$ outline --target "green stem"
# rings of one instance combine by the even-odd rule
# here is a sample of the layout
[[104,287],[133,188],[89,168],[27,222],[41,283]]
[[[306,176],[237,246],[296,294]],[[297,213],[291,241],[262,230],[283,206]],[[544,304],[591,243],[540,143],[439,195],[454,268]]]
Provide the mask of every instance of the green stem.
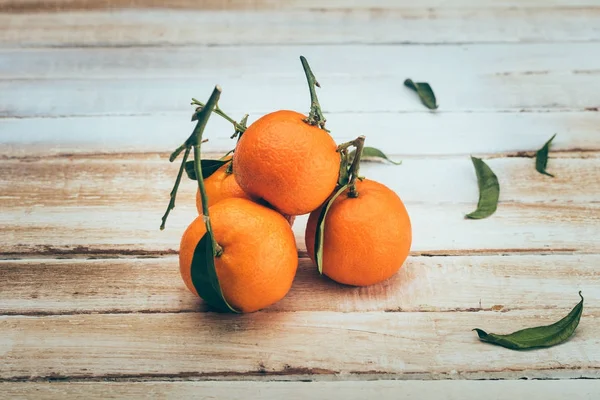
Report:
[[[243,124],[236,121],[225,113],[219,108],[217,104],[213,110],[214,113],[220,116],[225,119],[229,122],[233,124],[235,131],[242,133],[246,130],[246,126]],[[192,105],[198,105],[199,107],[196,112],[192,118],[192,120],[197,119],[199,114],[207,105],[203,103],[192,97]]]
[[221,88],[216,86],[206,104],[197,115],[198,122],[190,138],[194,149],[194,167],[197,179],[200,194],[202,202],[202,212],[205,223],[207,234],[209,234],[212,241],[213,255],[216,257],[222,256],[223,251],[222,247],[217,243],[212,230],[208,207],[208,196],[207,196],[202,173],[201,160],[201,151],[202,135],[212,112],[217,105],[221,92]]
[[322,112],[318,99],[316,92],[316,87],[320,87],[320,85],[316,79],[308,63],[308,62],[304,56],[300,56],[300,58],[306,77],[309,88],[311,100],[311,106],[309,115],[304,121],[311,125],[318,125],[322,129],[326,130],[325,127],[326,120]]
[[[185,165],[190,152],[190,148],[186,147],[182,162],[179,171],[173,188],[170,194],[170,201],[166,211],[162,218],[162,222],[159,230],[164,230],[166,221],[171,210],[175,208],[175,201],[178,188],[180,184],[184,169],[185,169]],[[171,163],[174,159],[170,159]]]
[[349,183],[349,188],[348,197],[356,198],[359,195],[356,189],[356,181],[358,177],[360,166],[360,161],[364,147],[365,137],[361,135],[353,141],[354,146],[356,146],[356,152],[352,163],[349,170],[349,173],[351,176]]

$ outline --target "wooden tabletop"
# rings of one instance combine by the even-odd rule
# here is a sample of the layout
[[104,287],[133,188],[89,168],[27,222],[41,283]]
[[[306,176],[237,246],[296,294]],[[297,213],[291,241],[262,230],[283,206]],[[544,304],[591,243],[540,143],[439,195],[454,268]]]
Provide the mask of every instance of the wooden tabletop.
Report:
[[[287,398],[487,398],[597,398],[600,393],[600,54],[600,0],[357,0],[283,1],[103,0],[0,0],[0,398],[132,397]],[[298,56],[306,55],[322,87],[318,95],[337,143],[365,134],[368,145],[378,147],[403,165],[367,164],[360,172],[395,189],[406,204],[412,220],[414,240],[411,255],[399,273],[382,284],[363,288],[344,287],[320,276],[307,256],[303,237],[306,217],[299,217],[294,226],[300,258],[299,270],[288,297],[266,310],[246,315],[215,314],[185,288],[178,271],[177,247],[183,230],[195,216],[194,183],[186,179],[165,232],[158,229],[178,167],[167,156],[192,132],[190,97],[205,100],[216,83],[224,87],[220,107],[238,118],[249,112],[251,121],[278,108],[308,112],[309,95]],[[558,321],[579,301],[578,290],[585,296],[584,317],[569,342],[547,349],[517,352],[479,342],[473,328],[502,333]],[[487,220],[464,220],[477,205],[477,181],[469,155],[481,156],[497,174],[501,189],[499,210]],[[216,156],[232,148],[230,124],[215,117],[209,122],[205,151]],[[438,98],[440,110],[430,113],[403,84],[404,78],[430,82]],[[556,132],[547,167],[554,179],[535,172],[533,154]]]

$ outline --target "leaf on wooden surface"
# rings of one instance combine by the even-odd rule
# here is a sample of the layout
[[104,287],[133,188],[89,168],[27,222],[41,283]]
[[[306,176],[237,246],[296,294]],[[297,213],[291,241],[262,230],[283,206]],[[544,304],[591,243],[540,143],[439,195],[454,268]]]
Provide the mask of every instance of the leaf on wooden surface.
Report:
[[347,184],[340,188],[337,192],[335,192],[323,206],[316,225],[315,242],[315,260],[319,273],[322,274],[323,265],[322,265],[325,223],[326,216],[331,206],[337,197],[338,197],[348,188]]
[[[204,179],[208,178],[222,166],[230,162],[230,159],[224,160],[217,160],[208,159],[204,160],[201,160],[202,174]],[[187,161],[185,165],[185,170],[188,177],[192,180],[197,180],[195,171],[194,166],[194,160],[190,161]]]
[[486,342],[515,350],[521,350],[534,348],[549,347],[560,344],[565,341],[573,334],[579,323],[583,309],[583,297],[579,291],[581,300],[572,310],[567,316],[552,325],[523,329],[507,335],[500,335],[492,333],[488,333],[480,329],[475,328],[480,340]]
[[[362,153],[360,161],[362,162],[379,161],[386,161],[391,163],[395,165],[401,165],[402,161],[397,162],[392,160],[384,153],[380,150],[376,148],[372,147],[364,147]],[[353,150],[350,154],[350,160],[353,160],[356,150]]]
[[476,173],[478,181],[479,193],[479,199],[477,209],[471,213],[466,215],[466,218],[473,219],[482,219],[491,216],[496,210],[500,192],[499,183],[495,174],[485,162],[479,158],[471,157]]
[[438,107],[435,95],[430,85],[426,82],[415,82],[410,79],[406,79],[404,82],[405,86],[413,90],[417,93],[421,100],[424,105],[428,108],[434,110],[438,108]]
[[210,236],[207,232],[198,243],[194,251],[191,266],[191,276],[192,282],[199,296],[209,305],[220,311],[227,312],[238,312],[226,300],[223,294],[218,278],[214,261],[214,257],[212,243]]
[[544,145],[543,147],[536,152],[536,170],[542,174],[552,177],[554,176],[546,171],[547,164],[548,160],[548,155],[550,146],[553,140],[557,136],[554,134]]

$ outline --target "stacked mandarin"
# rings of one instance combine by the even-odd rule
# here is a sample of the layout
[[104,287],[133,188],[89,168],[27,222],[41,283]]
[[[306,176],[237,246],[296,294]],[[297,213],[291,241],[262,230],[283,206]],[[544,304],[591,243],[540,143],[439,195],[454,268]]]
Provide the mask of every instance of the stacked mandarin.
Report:
[[[400,269],[409,254],[412,236],[410,219],[404,204],[395,192],[384,185],[359,175],[365,140],[363,135],[352,141],[337,145],[327,129],[316,94],[317,82],[305,58],[300,57],[310,90],[311,106],[309,115],[289,110],[273,111],[246,127],[247,116],[239,123],[227,116],[218,106],[221,90],[217,85],[206,104],[193,100],[198,107],[192,119],[198,121],[190,137],[169,157],[172,162],[183,152],[183,158],[161,229],[174,206],[176,193],[184,171],[198,183],[196,202],[199,215],[182,234],[179,256],[180,273],[187,288],[211,306],[221,311],[240,312],[253,312],[267,307],[282,299],[290,290],[298,265],[298,253],[292,227],[295,216],[309,214],[305,237],[307,251],[320,273],[341,284],[356,286],[372,285],[388,279]],[[201,160],[202,133],[213,112],[227,119],[234,125],[237,143],[232,151],[218,160]]]

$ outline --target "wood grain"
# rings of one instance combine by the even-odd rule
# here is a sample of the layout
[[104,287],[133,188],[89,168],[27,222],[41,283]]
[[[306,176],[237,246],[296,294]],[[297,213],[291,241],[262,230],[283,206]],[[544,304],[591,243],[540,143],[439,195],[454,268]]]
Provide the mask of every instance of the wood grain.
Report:
[[[68,12],[52,13],[37,13],[34,7],[40,7],[42,11],[52,11],[53,3],[38,2],[32,7],[22,7],[14,0],[9,7],[6,2],[0,15],[0,47],[108,46],[131,46],[218,45],[246,44],[254,46],[278,44],[313,44],[322,43],[340,45],[359,43],[373,44],[390,43],[418,44],[536,42],[570,43],[575,42],[597,42],[600,37],[598,26],[599,16],[597,2],[590,3],[554,6],[538,4],[532,7],[523,7],[516,2],[503,7],[480,6],[475,0],[464,8],[428,6],[420,2],[407,8],[393,9],[380,8],[356,9],[277,10],[190,10],[134,9],[85,11],[72,7]],[[82,4],[82,0],[69,4]]]
[[[225,89],[219,106],[237,116],[247,112],[256,115],[279,109],[307,110],[309,103],[305,80],[297,58],[302,53],[309,58],[322,86],[319,95],[325,113],[363,113],[428,112],[413,92],[402,85],[405,78],[428,81],[434,89],[442,112],[487,111],[576,111],[595,110],[600,104],[599,94],[600,86],[592,77],[600,74],[600,59],[587,56],[597,45],[583,44],[570,46],[558,54],[552,46],[540,45],[523,46],[517,45],[464,47],[460,46],[394,46],[390,47],[366,46],[335,47],[319,46],[297,48],[277,46],[259,52],[250,46],[227,49],[202,49],[202,59],[215,59],[197,74],[188,60],[181,63],[189,67],[180,69],[176,61],[186,57],[185,53],[171,63],[150,60],[148,67],[133,54],[129,58],[119,59],[120,51],[105,62],[118,65],[103,70],[95,67],[93,61],[78,61],[86,55],[67,55],[64,62],[49,70],[49,79],[40,78],[35,71],[29,73],[29,78],[13,79],[12,75],[21,76],[19,64],[33,64],[20,56],[21,63],[7,62],[6,79],[0,80],[0,115],[4,117],[43,117],[157,114],[168,112],[192,111],[188,101],[193,97],[204,98],[218,82]],[[233,66],[221,73],[221,64]],[[172,53],[162,51],[163,58],[170,58]],[[146,58],[156,58],[157,53],[149,52]],[[333,69],[319,67],[331,62]],[[96,51],[95,58],[102,57],[102,51]],[[575,63],[569,59],[589,61]],[[11,59],[11,52],[2,56]],[[506,62],[495,62],[507,57]]]
[[575,335],[564,345],[528,352],[510,352],[506,349],[480,342],[471,328],[482,327],[495,333],[555,322],[569,310],[543,311],[514,311],[502,314],[494,312],[462,313],[388,313],[374,312],[352,313],[323,312],[257,313],[246,315],[228,315],[213,313],[78,315],[40,317],[0,316],[0,354],[4,355],[0,369],[0,379],[12,380],[77,378],[82,379],[165,377],[202,378],[262,377],[285,375],[286,380],[301,379],[305,376],[327,376],[342,379],[367,379],[371,376],[396,379],[487,378],[599,378],[600,349],[597,331],[600,327],[600,313],[585,311]]
[[315,400],[328,400],[332,398],[342,398],[348,400],[354,400],[376,397],[383,400],[444,398],[450,400],[481,400],[481,393],[486,393],[486,400],[500,400],[508,398],[543,398],[547,400],[563,400],[567,398],[575,398],[583,400],[595,400],[600,389],[600,380],[580,380],[558,381],[554,380],[536,381],[446,381],[401,381],[317,382],[217,382],[91,382],[13,383],[0,383],[0,391],[9,398],[32,397],[41,400],[61,398],[78,399],[98,398],[102,399],[113,398],[144,399],[149,397],[166,398],[178,398],[197,397],[200,393],[203,399],[277,399],[302,400],[308,398]]
[[[36,253],[50,254],[63,252],[86,253],[98,251],[113,254],[167,253],[176,251],[182,230],[197,216],[194,199],[196,188],[192,181],[183,181],[177,205],[164,231],[158,231],[158,224],[166,206],[169,192],[178,167],[159,155],[142,155],[137,158],[108,157],[65,157],[31,160],[2,160],[0,187],[3,192],[0,202],[4,210],[0,217],[5,236],[0,248],[4,257]],[[475,175],[469,158],[436,160],[406,159],[403,166],[366,165],[362,172],[367,176],[387,184],[403,198],[407,205],[413,224],[413,251],[420,252],[468,253],[483,251],[556,251],[597,252],[600,210],[596,201],[600,188],[596,177],[600,168],[598,158],[550,160],[548,169],[557,175],[554,179],[535,173],[532,159],[502,158],[488,161],[502,182],[501,201],[498,211],[493,217],[482,221],[465,220],[464,215],[475,208],[478,195]],[[293,226],[300,251],[305,249],[303,236],[306,217],[300,217]]]
[[[514,256],[437,257],[410,257],[397,275],[380,284],[363,288],[357,288],[340,285],[318,274],[315,265],[308,259],[302,257],[292,289],[284,299],[266,310],[270,312],[305,311],[331,311],[348,312],[371,311],[416,312],[496,311],[503,313],[516,310],[529,310],[570,309],[576,302],[579,289],[586,298],[586,310],[600,306],[595,299],[600,298],[600,272],[597,267],[600,261],[599,255],[557,255],[547,256],[520,255]],[[0,261],[0,315],[32,315],[105,313],[207,312],[205,304],[186,289],[179,275],[178,258],[173,256],[153,259],[47,260]]]
[[[368,145],[383,149],[390,155],[409,156],[426,156],[484,154],[496,153],[514,155],[518,152],[528,151],[531,156],[554,132],[558,133],[552,145],[551,157],[559,157],[557,151],[582,150],[576,157],[595,156],[588,151],[600,151],[600,136],[597,131],[600,124],[600,112],[522,113],[505,113],[483,112],[479,113],[381,113],[343,113],[327,114],[329,128],[337,143],[349,141],[362,134],[366,135]],[[189,120],[190,112],[140,116],[96,116],[57,118],[0,118],[0,157],[34,157],[60,154],[166,152],[178,147],[193,127]],[[233,128],[226,121],[212,117],[204,135],[210,140],[203,145],[203,151],[225,153],[233,147],[233,141],[228,137]],[[253,115],[250,120],[255,120],[258,115]]]

